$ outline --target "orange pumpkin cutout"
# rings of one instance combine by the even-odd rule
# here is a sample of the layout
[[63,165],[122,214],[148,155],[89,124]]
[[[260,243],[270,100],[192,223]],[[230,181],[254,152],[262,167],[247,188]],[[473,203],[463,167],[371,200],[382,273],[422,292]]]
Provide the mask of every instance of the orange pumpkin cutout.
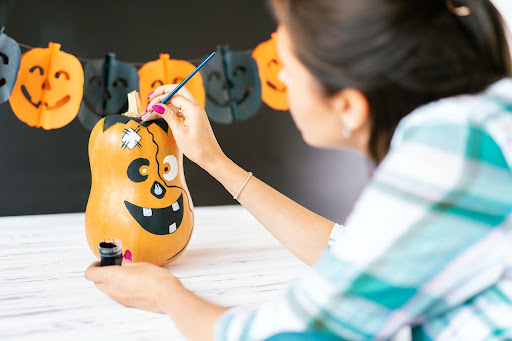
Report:
[[282,63],[277,53],[276,45],[277,33],[271,33],[271,39],[261,43],[253,50],[252,55],[258,65],[258,69],[261,82],[262,100],[270,107],[277,110],[288,110],[289,106],[287,96],[287,87],[279,80],[278,75],[282,68]]
[[[160,54],[160,59],[146,63],[142,66],[138,72],[139,76],[139,88],[141,93],[145,96],[158,87],[167,84],[180,84],[188,75],[194,71],[196,67],[188,61],[171,59],[170,58],[169,54]],[[200,73],[198,73],[189,80],[185,86],[193,95],[200,105],[204,108],[205,104],[205,94],[203,86],[203,82]],[[144,105],[149,104],[148,100],[144,99]]]
[[41,127],[48,130],[63,127],[72,121],[77,116],[83,92],[84,74],[80,61],[70,54],[60,51],[60,44],[50,42],[48,48],[35,48],[23,54],[17,80],[9,101],[13,111],[18,118],[30,126]]
[[[162,118],[139,125],[140,119],[123,115],[111,115],[99,121],[91,132],[89,143],[89,155],[92,177],[92,185],[85,216],[86,236],[91,249],[99,259],[98,244],[105,239],[110,238],[120,239],[125,250],[130,250],[134,261],[162,265],[175,260],[182,254],[189,242],[193,228],[193,205],[185,179],[183,169],[183,157],[166,122]],[[135,91],[129,94],[129,116],[137,116],[142,112],[138,95],[134,98]]]

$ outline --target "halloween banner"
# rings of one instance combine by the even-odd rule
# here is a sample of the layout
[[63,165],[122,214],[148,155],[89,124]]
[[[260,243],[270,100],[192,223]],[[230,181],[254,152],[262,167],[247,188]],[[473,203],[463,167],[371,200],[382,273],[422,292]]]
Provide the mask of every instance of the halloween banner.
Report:
[[134,90],[138,90],[138,85],[139,81],[136,68],[128,63],[126,63],[116,60],[114,53],[108,53],[104,59],[92,60],[86,64],[84,70],[85,76],[84,93],[78,115],[80,121],[88,130],[92,130],[97,122],[102,118],[111,115],[118,115],[126,111],[127,107],[127,94]]
[[[155,60],[145,63],[137,70],[136,64],[117,60],[115,53],[107,53],[104,58],[92,60],[82,59],[62,51],[61,44],[50,42],[48,48],[36,48],[18,43],[4,33],[4,27],[0,26],[0,103],[8,100],[15,115],[29,126],[51,129],[61,128],[69,123],[77,116],[81,124],[89,131],[103,118],[125,112],[127,108],[127,93],[140,90],[145,106],[147,102],[144,96],[163,84],[179,84],[196,68],[194,61],[171,59],[169,54],[163,53]],[[248,119],[257,113],[262,102],[276,110],[288,110],[288,104],[286,86],[277,78],[282,66],[276,51],[276,33],[272,33],[270,40],[260,43],[253,51],[232,51],[228,45],[217,46],[217,55],[185,85],[205,109],[211,121],[225,124]],[[29,49],[21,55],[20,46]]]

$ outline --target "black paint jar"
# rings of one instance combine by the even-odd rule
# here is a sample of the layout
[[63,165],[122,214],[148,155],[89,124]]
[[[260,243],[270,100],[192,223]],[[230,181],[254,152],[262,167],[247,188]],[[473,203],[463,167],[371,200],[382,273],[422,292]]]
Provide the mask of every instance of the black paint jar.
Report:
[[98,249],[100,257],[100,266],[121,265],[122,259],[123,248],[122,244],[120,240],[111,238],[112,239],[107,239],[99,243]]

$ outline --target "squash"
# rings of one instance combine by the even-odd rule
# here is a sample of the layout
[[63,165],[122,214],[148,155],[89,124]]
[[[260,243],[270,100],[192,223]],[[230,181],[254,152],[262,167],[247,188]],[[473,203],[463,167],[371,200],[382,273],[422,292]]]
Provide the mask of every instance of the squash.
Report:
[[175,260],[183,253],[190,240],[194,223],[193,205],[183,172],[183,156],[166,122],[162,118],[139,125],[138,117],[142,112],[139,95],[135,91],[129,94],[129,111],[123,115],[111,115],[100,120],[92,130],[89,141],[89,155],[92,179],[91,189],[85,215],[85,227],[88,244],[98,258],[98,243],[111,237],[119,239],[126,250],[130,250],[134,261],[162,265]]

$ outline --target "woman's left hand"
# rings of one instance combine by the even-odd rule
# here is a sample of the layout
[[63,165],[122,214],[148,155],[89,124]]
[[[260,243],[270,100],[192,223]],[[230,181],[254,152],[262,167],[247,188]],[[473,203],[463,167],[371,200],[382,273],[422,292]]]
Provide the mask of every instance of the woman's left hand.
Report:
[[164,313],[164,308],[160,305],[167,300],[162,299],[166,292],[178,289],[183,289],[181,282],[166,269],[147,263],[136,263],[123,259],[122,266],[108,266],[100,267],[99,262],[93,262],[85,272],[85,278],[94,282],[95,286],[105,293],[111,298],[123,305],[157,313]]

